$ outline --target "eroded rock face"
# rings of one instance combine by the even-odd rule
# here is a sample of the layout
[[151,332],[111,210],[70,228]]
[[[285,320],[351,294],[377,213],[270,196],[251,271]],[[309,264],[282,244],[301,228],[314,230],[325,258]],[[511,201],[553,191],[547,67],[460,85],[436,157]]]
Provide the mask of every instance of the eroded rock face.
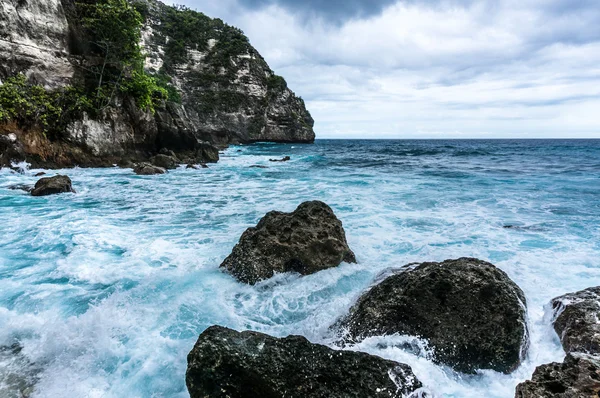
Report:
[[568,354],[563,363],[554,363],[543,365],[537,367],[530,381],[523,382],[517,386],[515,398],[591,398],[600,396],[600,362],[597,357],[590,356],[585,354]]
[[435,354],[434,360],[451,366],[458,371],[471,373],[479,369],[491,369],[506,373],[510,372],[518,366],[527,342],[525,299],[523,292],[505,273],[489,263],[472,258],[409,265],[376,285],[363,295],[347,316],[334,326],[345,332],[344,340],[349,342],[358,341],[370,336],[389,335],[397,333],[422,337],[428,341]]
[[133,168],[133,171],[138,175],[151,175],[164,174],[166,173],[166,169],[147,163],[138,163],[140,164],[136,164]]
[[37,181],[31,193],[32,196],[44,196],[62,193],[75,192],[72,187],[71,179],[67,176],[63,175],[57,175],[53,177],[48,177],[42,178]]
[[404,397],[420,388],[421,384],[408,365],[387,360],[364,353],[347,351],[335,351],[325,346],[311,343],[302,336],[291,336],[281,339],[255,332],[240,332],[214,325],[201,334],[195,346],[188,356],[188,366],[186,374],[186,382],[191,398],[220,397],[273,398],[277,397],[300,398]]
[[557,314],[554,324],[554,328],[559,336],[565,351],[569,353],[574,352],[579,352],[600,355],[600,287],[592,287],[579,292],[567,294],[553,299],[551,303],[554,310]]
[[303,275],[311,274],[321,270],[337,266],[342,262],[356,262],[355,255],[348,246],[342,224],[328,205],[319,201],[304,202],[292,213],[273,211],[266,214],[255,227],[250,228],[245,231],[231,253],[220,265],[242,282],[253,284],[271,277],[276,273],[297,272]]

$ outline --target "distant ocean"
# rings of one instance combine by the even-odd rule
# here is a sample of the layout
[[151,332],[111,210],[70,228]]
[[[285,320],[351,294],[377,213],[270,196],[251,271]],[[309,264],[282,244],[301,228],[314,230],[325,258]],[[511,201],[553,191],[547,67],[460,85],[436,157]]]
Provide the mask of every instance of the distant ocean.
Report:
[[[391,346],[407,337],[371,339],[354,348],[409,364],[419,379],[439,397],[513,397],[516,384],[531,377],[535,366],[564,358],[545,306],[552,297],[600,284],[600,140],[318,140],[315,145],[261,144],[229,147],[219,163],[202,170],[180,168],[162,176],[138,176],[125,168],[61,170],[72,178],[76,194],[33,197],[6,187],[19,183],[34,183],[36,170],[26,170],[24,176],[7,169],[0,170],[0,347],[0,397],[16,396],[17,384],[35,384],[35,397],[188,397],[185,385],[186,356],[202,331],[212,324],[262,331],[277,336],[300,334],[315,342],[331,344],[328,327],[348,309],[381,271],[409,263],[471,256],[490,261],[506,272],[526,292],[531,339],[529,354],[522,366],[510,376],[488,371],[470,377]],[[357,255],[358,264],[346,264],[309,276],[280,275],[258,286],[243,286],[217,268],[244,232],[270,210],[290,211],[303,201],[315,199],[328,203],[343,222],[350,246]],[[270,158],[292,157],[288,163],[271,163]],[[249,168],[258,164],[269,168]]]

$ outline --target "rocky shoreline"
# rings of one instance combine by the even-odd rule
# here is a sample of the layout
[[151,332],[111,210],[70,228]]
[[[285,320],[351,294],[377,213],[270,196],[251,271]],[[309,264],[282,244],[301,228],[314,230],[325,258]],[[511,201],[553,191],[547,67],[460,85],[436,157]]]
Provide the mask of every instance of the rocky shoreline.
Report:
[[[398,334],[417,337],[426,341],[431,351],[426,354],[431,361],[452,367],[456,372],[468,374],[488,369],[504,373],[514,372],[526,357],[529,344],[525,296],[519,287],[503,272],[490,263],[474,258],[460,258],[437,263],[408,264],[383,273],[345,315],[332,323],[329,329],[340,337],[332,348],[312,343],[301,336],[278,338],[250,331],[238,332],[216,325],[203,332],[189,355],[186,382],[191,396],[304,397],[360,397],[365,396],[398,397],[425,397],[431,395],[408,365],[353,351],[353,346],[365,338]],[[269,279],[279,273],[313,274],[325,269],[358,261],[348,245],[342,223],[327,204],[317,201],[303,203],[292,213],[271,212],[242,234],[239,242],[221,265],[222,269],[240,282],[253,285]],[[567,355],[563,362],[538,366],[530,380],[517,385],[515,398],[551,397],[556,398],[596,396],[600,391],[600,286],[554,298],[549,304],[554,314],[553,325]],[[15,186],[37,196],[74,192],[71,181],[66,175],[40,178],[35,187]],[[138,167],[166,170],[173,167],[173,154],[167,153],[153,158],[153,162]]]

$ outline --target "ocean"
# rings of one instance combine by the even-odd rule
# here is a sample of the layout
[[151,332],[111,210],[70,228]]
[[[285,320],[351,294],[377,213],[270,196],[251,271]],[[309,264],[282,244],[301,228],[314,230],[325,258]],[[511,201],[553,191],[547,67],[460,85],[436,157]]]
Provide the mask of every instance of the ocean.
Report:
[[[217,324],[240,330],[251,329],[277,336],[300,334],[314,342],[331,345],[334,339],[328,327],[344,314],[381,271],[413,262],[436,261],[467,256],[488,260],[506,272],[526,293],[531,345],[522,366],[509,376],[486,370],[474,375],[461,374],[396,346],[413,337],[397,336],[369,339],[353,348],[409,364],[417,376],[436,397],[513,397],[516,384],[529,378],[537,365],[563,359],[564,353],[552,328],[548,303],[553,297],[600,284],[600,140],[319,140],[313,145],[285,144],[260,144],[231,147],[223,152],[220,162],[202,170],[180,168],[161,176],[137,176],[129,169],[72,169],[59,171],[70,176],[77,193],[38,197],[6,187],[19,183],[34,184],[38,168],[19,174],[3,168],[0,173],[0,347],[0,397],[20,396],[18,390],[30,384],[33,397],[185,397],[186,356],[205,327]],[[218,269],[243,232],[270,210],[291,211],[305,200],[321,200],[329,204],[343,223],[349,244],[357,256],[358,264],[346,264],[308,276],[281,275],[255,286],[242,285]],[[290,162],[274,163],[268,159],[290,156]],[[249,168],[258,164],[269,168]]]

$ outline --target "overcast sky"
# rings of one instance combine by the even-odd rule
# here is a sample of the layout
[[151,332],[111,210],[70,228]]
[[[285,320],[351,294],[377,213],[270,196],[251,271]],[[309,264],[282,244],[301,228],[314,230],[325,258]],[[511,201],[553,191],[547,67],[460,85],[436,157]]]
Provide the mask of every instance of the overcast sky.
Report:
[[190,7],[242,29],[275,72],[285,77],[291,89],[304,98],[314,118],[317,138],[423,138],[600,137],[600,0],[282,0],[178,0]]

